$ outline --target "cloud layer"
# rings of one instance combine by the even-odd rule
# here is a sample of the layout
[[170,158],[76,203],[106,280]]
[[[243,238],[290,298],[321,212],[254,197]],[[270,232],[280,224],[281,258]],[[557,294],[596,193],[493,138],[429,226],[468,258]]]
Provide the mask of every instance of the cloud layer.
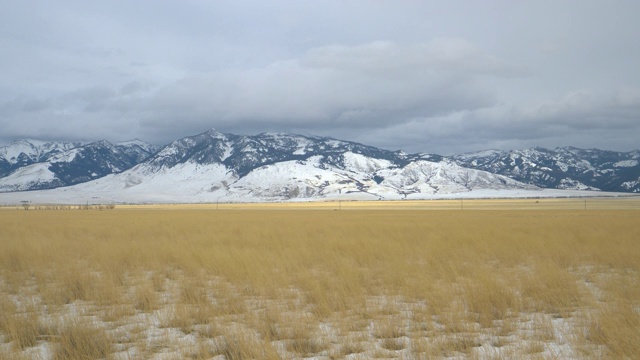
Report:
[[27,1],[5,6],[9,10],[0,16],[0,46],[11,50],[0,62],[0,144],[19,138],[97,139],[122,140],[137,137],[160,144],[214,127],[222,131],[251,134],[266,131],[288,131],[350,139],[388,148],[444,154],[492,148],[550,147],[568,145],[626,150],[640,148],[640,75],[637,68],[640,52],[640,28],[628,12],[640,9],[633,1],[622,1],[616,10],[596,1],[586,1],[580,9],[550,2],[524,2],[520,8],[498,0],[480,5],[463,2],[409,2],[399,5],[382,2],[331,2],[302,5],[297,1],[269,2],[186,2],[179,7],[169,2],[115,2],[111,5],[66,1],[53,5],[48,2]]

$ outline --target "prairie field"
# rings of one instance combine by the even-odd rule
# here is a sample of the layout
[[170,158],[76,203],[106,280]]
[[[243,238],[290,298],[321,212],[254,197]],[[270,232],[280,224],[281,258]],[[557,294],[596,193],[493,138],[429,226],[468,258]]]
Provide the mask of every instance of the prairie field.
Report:
[[272,211],[263,206],[234,208],[230,205],[142,207],[118,206],[114,209],[0,210],[0,359],[394,359],[550,359],[603,359],[637,358],[640,348],[640,210],[583,210],[583,199],[563,210],[556,205],[540,210],[547,202],[531,200],[519,211],[485,203],[492,211],[473,210],[473,201],[452,201],[451,210],[360,208],[354,203],[333,204],[303,212],[304,204]]

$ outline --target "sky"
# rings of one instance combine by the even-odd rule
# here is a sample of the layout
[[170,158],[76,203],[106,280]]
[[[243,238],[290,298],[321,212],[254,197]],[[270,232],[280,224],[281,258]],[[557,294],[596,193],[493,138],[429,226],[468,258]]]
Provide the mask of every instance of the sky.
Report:
[[228,133],[253,135],[264,132],[287,132],[355,141],[387,149],[447,155],[487,149],[570,146],[625,151],[640,149],[640,1],[634,0],[450,0],[446,1],[380,0],[229,0],[209,1],[119,0],[101,1],[69,0],[0,0],[0,145],[19,139],[123,141],[136,138],[160,145],[213,128]]

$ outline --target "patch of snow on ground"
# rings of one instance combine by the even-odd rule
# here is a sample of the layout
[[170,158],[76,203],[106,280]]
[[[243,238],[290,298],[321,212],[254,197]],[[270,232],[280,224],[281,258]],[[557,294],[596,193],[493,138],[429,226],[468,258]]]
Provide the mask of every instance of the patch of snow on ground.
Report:
[[455,158],[463,160],[467,160],[471,158],[482,158],[495,156],[504,153],[504,152],[500,150],[490,149],[488,150],[481,151],[475,152],[462,154],[460,155],[456,155]]
[[[553,313],[520,313],[512,323],[514,327],[508,334],[499,334],[505,320],[496,320],[493,327],[483,327],[470,321],[456,333],[447,333],[437,317],[423,317],[425,331],[412,326],[412,314],[424,312],[424,303],[409,301],[390,295],[367,297],[365,309],[372,312],[383,311],[390,306],[395,310],[394,319],[388,318],[384,321],[394,324],[398,332],[407,334],[394,339],[400,346],[396,349],[389,349],[385,344],[386,338],[376,335],[376,329],[384,324],[381,319],[371,318],[369,326],[351,330],[346,334],[339,330],[345,326],[334,318],[307,324],[314,332],[314,340],[324,345],[320,353],[306,355],[305,359],[328,359],[329,354],[341,354],[342,347],[349,343],[349,339],[357,338],[362,349],[352,354],[344,354],[345,358],[361,359],[380,358],[412,359],[419,355],[427,355],[429,348],[451,341],[466,339],[473,342],[465,352],[449,350],[438,358],[461,359],[469,357],[478,359],[511,358],[515,357],[522,358],[535,354],[537,358],[554,358],[567,359],[592,358],[588,353],[598,358],[603,354],[602,346],[586,343],[577,346],[574,340],[583,330],[585,314],[578,311],[567,317],[557,318]],[[181,275],[174,272],[175,279],[165,278],[162,292],[156,293],[161,300],[157,309],[148,312],[138,311],[109,322],[96,315],[96,304],[77,300],[70,304],[53,309],[56,313],[41,315],[40,322],[52,326],[69,321],[88,324],[92,327],[106,330],[112,337],[112,354],[107,358],[122,359],[136,358],[175,359],[188,357],[201,346],[209,351],[209,356],[219,355],[213,359],[222,359],[223,348],[219,348],[218,344],[223,344],[239,335],[246,339],[257,335],[253,325],[241,317],[219,315],[212,324],[195,324],[185,327],[171,324],[172,315],[176,310],[173,299],[179,299]],[[6,354],[20,355],[30,358],[50,359],[54,356],[55,344],[48,336],[39,339],[35,346],[15,351],[11,342],[0,343],[0,357]],[[264,307],[288,306],[286,300],[258,299],[254,302],[246,296],[237,295],[237,299],[244,304],[244,311],[249,313],[264,311]],[[287,345],[287,341],[275,340],[270,343],[282,358],[298,358]],[[305,319],[304,310],[295,307],[287,313],[293,318]],[[211,291],[206,294],[208,301],[224,300],[215,292]],[[37,299],[28,300],[32,307],[45,306]],[[15,294],[17,303],[28,301],[20,294]],[[292,292],[291,296],[297,297],[305,295],[299,292]],[[426,354],[418,350],[428,344]],[[220,281],[216,280],[210,283],[214,286]],[[236,291],[231,285],[227,291]],[[106,309],[110,305],[100,305]]]
[[561,161],[557,161],[556,164],[563,172],[567,172],[569,168],[569,165]]
[[220,159],[221,162],[225,160],[230,157],[233,153],[233,148],[227,143],[225,143],[224,146],[224,151]]
[[613,165],[615,167],[633,167],[638,165],[638,161],[636,160],[624,160],[618,162]]
[[35,184],[45,184],[56,180],[57,178],[55,174],[49,170],[49,163],[37,163],[20,168],[9,175],[0,179],[0,191],[19,191],[26,190]]
[[309,146],[310,142],[310,141],[304,138],[296,138],[298,144],[296,150],[291,154],[296,155],[305,155],[307,152],[307,147]]
[[640,178],[637,179],[639,180],[632,181],[628,181],[621,184],[621,188],[622,187],[626,189],[631,189],[639,185],[640,183]]
[[598,191],[599,189],[589,186],[578,181],[573,179],[567,178],[561,180],[560,184],[558,186],[559,189],[574,190],[583,190]]
[[66,151],[62,153],[56,155],[48,160],[52,163],[63,162],[70,162],[74,160],[77,155],[79,151],[78,149],[71,149],[73,150]]
[[382,169],[390,168],[393,164],[389,160],[371,158],[363,155],[354,153],[349,151],[344,153],[344,164],[346,169],[369,174]]

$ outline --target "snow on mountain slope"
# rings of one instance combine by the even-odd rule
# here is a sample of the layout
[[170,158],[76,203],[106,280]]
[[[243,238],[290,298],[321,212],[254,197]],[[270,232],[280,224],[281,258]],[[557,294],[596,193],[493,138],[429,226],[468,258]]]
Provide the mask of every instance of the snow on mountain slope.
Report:
[[[256,168],[241,179],[232,171],[222,164],[199,164],[192,161],[177,164],[171,167],[163,166],[159,168],[148,164],[141,164],[123,173],[110,175],[94,181],[66,188],[65,190],[83,193],[92,193],[101,198],[135,199],[139,201],[155,201],[151,199],[170,199],[175,202],[255,201],[312,200],[335,195],[361,192],[356,185],[357,181],[345,174],[343,170],[322,168],[319,157],[313,157],[305,161],[298,160],[281,162]],[[378,198],[369,194],[366,198],[373,199]]]
[[383,180],[381,185],[389,186],[395,189],[400,193],[405,195],[418,194],[454,193],[485,189],[519,189],[536,190],[537,187],[521,183],[506,177],[486,172],[464,168],[449,162],[443,162],[415,161],[400,169],[385,170],[378,173]]
[[621,187],[624,189],[636,192],[639,192],[635,189],[639,189],[640,187],[640,177],[637,178],[637,179],[629,181],[627,181],[621,184]]
[[19,168],[10,175],[0,179],[0,192],[23,191],[28,190],[45,188],[52,184],[61,184],[61,182],[52,171],[50,171],[47,163],[38,163]]
[[234,199],[251,199],[251,201],[270,201],[297,200],[326,198],[327,195],[337,194],[343,191],[358,191],[353,182],[346,176],[337,172],[335,168],[322,168],[320,164],[321,156],[315,156],[304,161],[300,160],[286,161],[260,167],[255,169],[229,186],[225,194],[225,198]]
[[355,172],[361,172],[367,174],[372,174],[380,170],[389,168],[395,166],[390,160],[372,158],[359,154],[349,151],[343,154],[343,163],[345,168]]
[[0,157],[6,159],[9,163],[13,164],[25,161],[37,162],[53,154],[58,153],[83,145],[83,142],[73,142],[57,141],[49,142],[34,140],[18,140],[5,147],[0,147]]
[[146,164],[142,164],[122,173],[109,175],[93,181],[65,188],[65,190],[87,193],[91,193],[100,198],[116,198],[123,202],[132,201],[151,202],[169,199],[173,202],[184,202],[180,200],[185,198],[187,202],[197,198],[215,201],[217,197],[213,193],[218,192],[217,198],[223,194],[218,191],[224,189],[226,184],[235,180],[235,176],[231,173],[222,164],[212,164],[204,165],[186,161],[173,167],[151,168]]
[[323,155],[310,156],[304,160],[283,161],[257,167],[242,177],[222,163],[201,164],[191,159],[171,166],[165,165],[158,166],[155,158],[121,173],[109,175],[93,181],[61,189],[68,196],[75,194],[85,196],[90,193],[94,199],[108,199],[119,202],[205,202],[228,201],[250,202],[271,201],[305,201],[327,199],[348,199],[373,200],[415,198],[427,198],[436,195],[495,189],[537,191],[536,187],[519,183],[501,176],[481,171],[466,169],[451,163],[438,163],[421,160],[409,163],[401,167],[388,160],[372,158],[359,154],[345,152],[343,160],[331,165]]
[[[12,170],[3,177],[0,177],[0,192],[45,189],[71,185],[88,181],[113,173],[121,172],[133,166],[149,157],[154,149],[153,145],[147,144],[139,140],[115,145],[103,140],[60,151],[62,146],[52,146],[48,143],[44,145],[55,149],[47,152],[41,149],[37,156],[38,162],[20,166]],[[34,160],[36,155],[32,155]]]
[[533,148],[507,151],[493,150],[452,156],[451,160],[462,166],[486,171],[507,176],[513,179],[545,188],[636,192],[640,192],[640,187],[633,185],[632,181],[640,176],[640,164],[637,159],[638,151],[626,153],[593,149],[580,149],[572,147],[560,147],[555,149]]
[[83,142],[52,141],[48,142],[35,140],[18,140],[7,146],[0,147],[0,177],[4,177],[14,170],[24,166],[43,161],[52,156],[74,148],[83,145]]
[[466,169],[452,163],[438,163],[419,160],[400,167],[389,160],[372,158],[348,151],[343,154],[343,161],[336,164],[327,163],[325,156],[317,155],[306,159],[281,162],[257,168],[229,185],[226,196],[250,198],[257,201],[302,199],[307,200],[322,198],[356,197],[360,199],[400,199],[416,193],[418,197],[438,193],[447,193],[464,192],[482,189],[518,189],[537,190],[537,187],[520,183],[511,179],[482,171]]
[[613,164],[613,167],[633,167],[637,166],[639,162],[638,161],[634,159],[635,160],[625,160],[619,161]]

